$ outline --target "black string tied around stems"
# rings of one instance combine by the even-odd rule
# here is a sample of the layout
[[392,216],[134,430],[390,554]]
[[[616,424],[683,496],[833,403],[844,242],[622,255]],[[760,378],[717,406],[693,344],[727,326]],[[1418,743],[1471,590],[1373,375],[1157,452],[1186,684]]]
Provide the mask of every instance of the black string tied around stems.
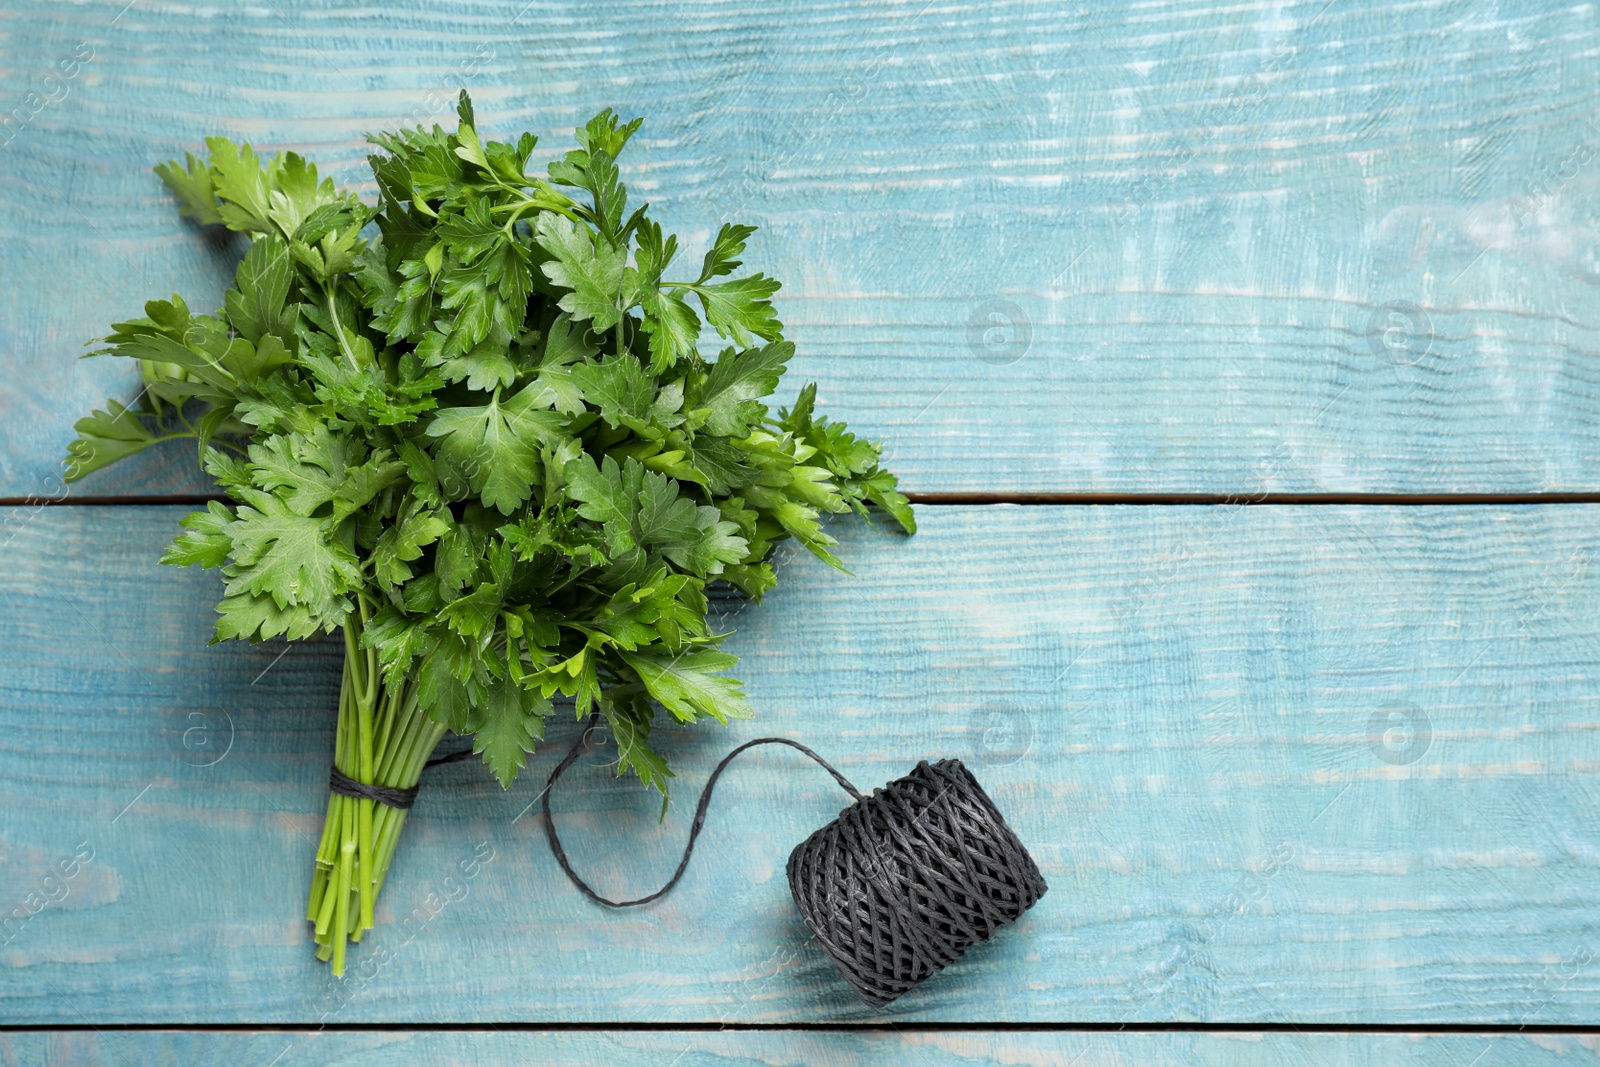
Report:
[[[335,766],[330,769],[329,787],[332,792],[358,799],[369,799],[403,811],[412,807],[419,792],[419,785],[404,789],[364,783],[349,777]],[[454,755],[442,758],[435,762],[453,762],[459,756]]]
[[[764,737],[737,746],[718,763],[702,790],[682,857],[670,880],[655,893],[622,902],[601,896],[574,871],[559,839],[550,808],[550,793],[557,780],[583,755],[601,718],[594,712],[562,762],[550,773],[541,801],[549,847],[563,873],[588,898],[609,908],[635,907],[659,899],[675,888],[684,874],[703,826],[716,781],[733,758],[758,745],[782,744],[800,751],[828,771],[854,801],[838,817],[795,847],[785,869],[798,912],[846,980],[865,1003],[879,1008],[892,1002],[1016,920],[1044,895],[1048,886],[1034,861],[976,779],[958,759],[919,762],[910,773],[864,796],[840,772],[810,748],[786,738]],[[375,787],[351,783],[363,792],[348,792],[335,769],[335,790],[390,803]],[[466,758],[468,750],[429,760],[431,766]],[[393,791],[409,808],[416,787]]]

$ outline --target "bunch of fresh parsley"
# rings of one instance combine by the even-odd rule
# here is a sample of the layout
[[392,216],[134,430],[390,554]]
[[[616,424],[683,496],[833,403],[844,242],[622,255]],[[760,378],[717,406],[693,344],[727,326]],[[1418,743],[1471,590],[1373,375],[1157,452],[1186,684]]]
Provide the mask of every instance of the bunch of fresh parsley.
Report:
[[[74,479],[165,439],[197,438],[202,463],[229,498],[190,515],[162,562],[220,568],[225,586],[215,638],[301,638],[342,628],[346,650],[334,765],[357,782],[409,789],[445,731],[466,735],[505,786],[518,774],[559,694],[582,716],[598,707],[617,742],[620,765],[665,794],[670,771],[649,743],[658,708],[682,722],[752,714],[707,618],[707,584],[723,579],[756,599],[773,586],[772,545],[790,536],[836,567],[821,513],[880,507],[910,533],[915,519],[874,445],[813,414],[814,385],[774,419],[765,405],[793,353],[770,301],[780,283],[761,274],[737,275],[750,226],[723,225],[698,270],[674,271],[680,245],[640,208],[629,212],[616,160],[640,121],[620,124],[608,109],[575,132],[579,146],[539,175],[527,172],[536,138],[483,142],[464,92],[456,131],[418,129],[375,137],[376,206],[338,189],[293,152],[260,161],[250,147],[209,138],[209,158],[156,168],[192,220],[250,235],[222,309],[195,315],[179,297],[146,304],[146,317],[116,325],[101,352],[137,359],[146,388],[132,408],[113,403],[80,422],[68,459]],[[368,929],[405,811],[332,792],[308,909],[322,957],[342,974],[347,943]],[[697,346],[706,326],[731,343],[709,362]]]

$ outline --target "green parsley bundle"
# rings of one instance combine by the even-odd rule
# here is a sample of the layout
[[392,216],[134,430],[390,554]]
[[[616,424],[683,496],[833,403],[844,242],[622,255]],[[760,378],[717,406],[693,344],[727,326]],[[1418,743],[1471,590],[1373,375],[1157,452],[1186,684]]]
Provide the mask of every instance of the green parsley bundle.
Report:
[[[190,515],[161,562],[221,569],[225,587],[214,639],[298,639],[342,629],[345,651],[333,766],[360,786],[410,791],[445,732],[473,736],[473,748],[507,787],[525,763],[559,694],[583,717],[598,708],[617,743],[620,768],[665,794],[671,773],[649,742],[660,708],[682,723],[751,715],[739,681],[722,673],[736,662],[707,624],[707,584],[721,579],[756,599],[773,586],[772,545],[790,536],[836,567],[821,514],[879,507],[910,533],[915,519],[874,445],[813,414],[814,385],[774,418],[765,405],[793,353],[770,301],[780,283],[761,274],[735,277],[751,226],[723,225],[698,271],[672,271],[680,246],[640,207],[629,214],[616,160],[640,121],[620,125],[609,109],[575,132],[579,146],[538,176],[526,171],[536,138],[482,142],[465,92],[458,126],[375,136],[376,207],[338,189],[294,152],[259,161],[250,147],[208,138],[209,158],[155,168],[192,220],[250,235],[222,309],[197,316],[178,297],[146,304],[146,317],[115,325],[101,353],[137,359],[146,388],[131,408],[113,402],[79,422],[68,460],[73,480],[164,440],[196,438],[202,463],[228,497]],[[321,957],[343,974],[347,943],[366,932],[405,818],[405,808],[331,791],[307,909]],[[698,352],[704,324],[730,343],[710,362]]]

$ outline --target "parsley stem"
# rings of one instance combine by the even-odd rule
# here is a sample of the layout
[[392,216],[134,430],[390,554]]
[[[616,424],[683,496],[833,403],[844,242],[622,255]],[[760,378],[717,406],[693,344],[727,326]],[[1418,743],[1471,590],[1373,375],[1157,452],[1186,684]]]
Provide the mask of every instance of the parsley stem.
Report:
[[[414,676],[395,686],[385,686],[375,648],[362,648],[362,634],[376,607],[364,594],[344,627],[345,658],[335,741],[335,767],[356,781],[404,789],[416,785],[433,750],[447,730],[419,708],[419,688]],[[405,811],[367,799],[331,793],[306,909],[307,919],[314,923],[319,958],[331,961],[334,975],[343,975],[348,943],[358,942],[375,923],[374,909],[405,822]]]
[[350,363],[353,369],[359,371],[360,365],[349,345],[338,313],[335,292],[336,287],[324,283],[323,287],[330,319],[336,338],[342,352]]
[[[368,797],[358,800],[358,840],[361,874],[359,888],[361,921],[363,928],[370,928],[374,920],[374,889],[373,810],[375,802]],[[358,746],[360,781],[370,783],[374,775],[373,746],[373,704],[376,693],[377,678],[369,660],[367,664],[368,682],[364,695],[357,708]]]
[[351,805],[341,805],[342,825],[342,835],[338,873],[337,894],[334,901],[333,953],[332,970],[335,976],[342,977],[345,969],[346,939],[350,898],[350,886],[354,877],[356,845]]
[[537,209],[543,206],[531,200],[515,205],[502,205],[513,208],[512,213],[503,225],[502,229],[508,239],[512,237],[515,224],[529,208]]
[[147,443],[152,445],[172,440],[194,438],[198,438],[198,432],[175,432],[153,438]]
[[498,187],[521,198],[520,203],[495,205],[490,208],[491,214],[498,211],[513,210],[513,221],[527,208],[552,211],[564,216],[576,224],[582,223],[582,219],[566,206],[552,201],[529,196],[520,189],[502,182]]

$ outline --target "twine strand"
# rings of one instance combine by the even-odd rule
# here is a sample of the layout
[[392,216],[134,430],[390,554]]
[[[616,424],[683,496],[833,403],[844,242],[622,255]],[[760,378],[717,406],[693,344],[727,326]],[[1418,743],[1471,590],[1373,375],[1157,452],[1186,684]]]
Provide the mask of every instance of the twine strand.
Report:
[[[400,810],[407,810],[413,806],[420,791],[420,782],[408,788],[398,788],[360,782],[342,772],[335,766],[330,766],[329,787],[331,792],[358,799],[369,799]],[[428,760],[424,768],[460,761],[474,753],[470,748]]]
[[592,730],[599,723],[599,712],[594,712],[586,721],[585,727],[563,760],[549,775],[542,797],[542,809],[546,834],[557,863],[569,879],[585,896],[602,905],[614,908],[634,907],[657,900],[673,889],[684,875],[704,824],[711,796],[718,779],[731,760],[748,749],[764,744],[782,744],[798,750],[825,768],[852,798],[859,801],[862,795],[840,772],[818,754],[804,745],[786,738],[769,737],[752,740],[733,749],[716,766],[702,790],[686,846],[675,872],[666,884],[653,893],[633,900],[617,901],[601,896],[574,871],[558,837],[550,807],[550,793],[555,783],[582,754]]
[[413,806],[419,791],[419,785],[404,789],[362,783],[346,775],[335,766],[330,768],[329,787],[331,792],[358,799],[370,799],[402,811]]

